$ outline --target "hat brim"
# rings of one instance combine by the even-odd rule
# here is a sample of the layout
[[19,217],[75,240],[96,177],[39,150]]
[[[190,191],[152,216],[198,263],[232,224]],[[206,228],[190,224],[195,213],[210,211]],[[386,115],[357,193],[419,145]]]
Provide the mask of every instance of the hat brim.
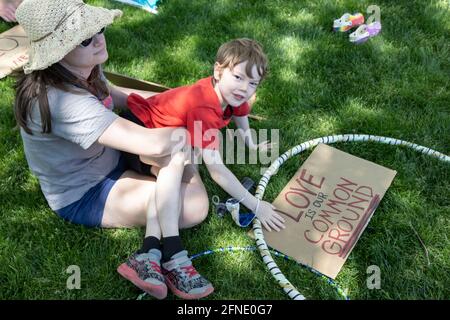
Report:
[[103,28],[113,23],[115,19],[122,15],[122,11],[115,9],[112,10],[88,5],[84,5],[73,13],[71,16],[50,35],[41,41],[35,42],[31,42],[29,52],[29,59],[28,63],[24,65],[24,73],[27,74],[37,70],[43,70],[60,61],[70,52],[74,49],[83,41],[92,37]]

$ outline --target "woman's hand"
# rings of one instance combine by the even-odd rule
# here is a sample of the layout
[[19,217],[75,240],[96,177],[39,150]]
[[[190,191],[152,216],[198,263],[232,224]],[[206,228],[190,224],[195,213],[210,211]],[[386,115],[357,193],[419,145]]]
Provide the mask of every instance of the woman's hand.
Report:
[[0,0],[0,17],[6,21],[9,22],[16,22],[15,13],[17,7],[20,2],[7,0]]
[[277,232],[285,228],[284,221],[285,223],[285,219],[281,217],[278,213],[275,212],[275,207],[271,204],[265,201],[261,201],[255,213],[256,216],[264,227],[270,232],[272,227]]

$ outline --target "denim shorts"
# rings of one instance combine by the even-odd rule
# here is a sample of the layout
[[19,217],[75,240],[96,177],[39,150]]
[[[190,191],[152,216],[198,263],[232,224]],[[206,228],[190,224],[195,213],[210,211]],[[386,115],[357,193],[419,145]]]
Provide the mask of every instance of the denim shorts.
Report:
[[57,214],[63,219],[72,223],[79,224],[89,227],[100,227],[103,215],[105,205],[109,192],[115,183],[126,170],[126,164],[125,159],[122,155],[119,159],[118,165],[101,181],[86,192],[82,198],[56,211]]

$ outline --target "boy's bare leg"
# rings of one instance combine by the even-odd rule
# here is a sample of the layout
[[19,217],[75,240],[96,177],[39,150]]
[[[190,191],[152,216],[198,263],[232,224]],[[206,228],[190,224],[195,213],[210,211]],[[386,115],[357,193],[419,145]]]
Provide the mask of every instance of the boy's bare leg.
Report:
[[156,198],[156,206],[157,210],[163,237],[162,264],[164,271],[166,284],[174,294],[183,299],[198,299],[206,296],[212,293],[214,289],[211,283],[197,272],[193,266],[183,245],[179,236],[179,231],[178,222],[181,209],[179,205],[181,196],[180,192],[183,174],[188,166],[188,175],[185,179],[195,180],[197,176],[193,165],[188,164],[187,155],[182,151],[173,155],[167,166],[160,168],[157,179]]
[[[198,173],[198,166],[195,160],[195,155],[193,150],[191,150],[190,155],[190,160],[185,166],[182,179],[182,182],[187,183],[195,183],[202,184],[200,176]],[[152,166],[150,170],[152,174],[156,177],[158,177],[161,167],[168,163],[170,160],[170,156],[162,157],[155,161],[155,158],[147,158],[143,156],[139,156],[141,161]]]
[[159,222],[156,206],[156,193],[157,187],[156,185],[155,192],[151,193],[149,198],[147,212],[146,217],[146,221],[145,238],[152,236],[158,239],[161,239],[161,228]]
[[[180,223],[181,202],[181,198],[174,200],[172,195],[180,194],[180,190],[181,182],[193,185],[197,185],[204,189],[198,170],[198,166],[194,159],[195,153],[188,150],[184,153],[180,152],[174,156],[161,157],[157,159],[140,156],[140,160],[145,163],[151,165],[151,173],[157,177],[156,190],[154,194],[150,196],[147,214],[146,233],[146,237],[153,236],[159,239],[163,236],[166,237],[179,234],[180,225],[174,222],[176,218]],[[182,171],[182,177],[179,182],[179,175]],[[190,156],[190,161],[184,160]],[[174,215],[174,212],[178,212],[178,215]],[[180,209],[177,211],[177,204]]]
[[[167,166],[162,167],[159,171],[156,184],[156,210],[163,237],[179,236],[179,220],[181,207],[180,206],[180,195],[181,181],[183,174],[186,158],[184,152],[179,152],[171,157]],[[151,224],[147,224],[147,228],[151,230]]]
[[[181,208],[181,181],[186,157],[183,151],[173,155],[166,167],[161,168],[156,183],[154,195],[154,199],[151,199],[152,193],[149,197],[147,212],[146,231],[143,245],[137,255],[133,255],[125,262],[120,265],[117,270],[122,276],[136,285],[140,288],[158,299],[164,299],[167,295],[167,287],[165,279],[161,269],[161,258],[166,259],[165,256],[172,257],[176,253],[182,251],[182,245],[179,236],[179,223]],[[161,254],[161,250],[160,241],[162,236],[164,240],[164,247]],[[146,272],[142,275],[140,271],[144,265]]]

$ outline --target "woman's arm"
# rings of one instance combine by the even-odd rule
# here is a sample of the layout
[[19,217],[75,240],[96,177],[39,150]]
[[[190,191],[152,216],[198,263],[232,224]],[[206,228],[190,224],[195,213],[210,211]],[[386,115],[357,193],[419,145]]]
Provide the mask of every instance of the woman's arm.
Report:
[[187,135],[185,128],[163,128],[149,129],[138,125],[125,119],[119,117],[105,130],[98,140],[100,144],[119,150],[147,157],[162,157],[172,154],[172,150],[181,150],[185,145]]

